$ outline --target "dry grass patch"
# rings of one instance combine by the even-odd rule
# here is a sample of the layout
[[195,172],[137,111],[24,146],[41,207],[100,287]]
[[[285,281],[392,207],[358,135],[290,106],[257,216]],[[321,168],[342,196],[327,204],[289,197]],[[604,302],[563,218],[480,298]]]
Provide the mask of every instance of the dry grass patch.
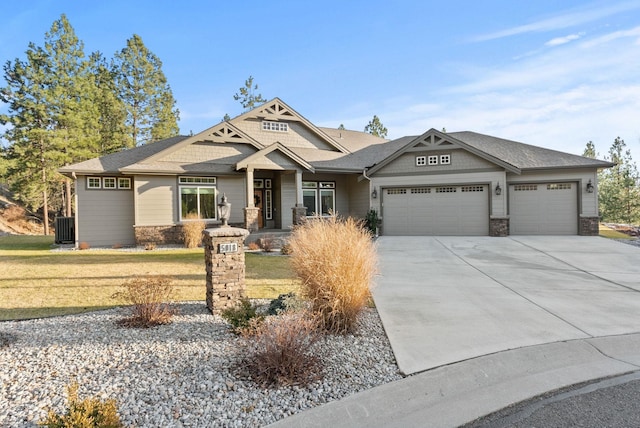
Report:
[[[175,292],[174,301],[204,301],[206,293],[206,277],[203,248],[132,252],[113,250],[63,251],[52,252],[53,236],[0,236],[0,320],[21,319],[86,312],[115,306],[112,295],[117,292],[125,281],[140,275],[167,275],[172,277]],[[252,298],[275,298],[281,294],[298,290],[299,284],[290,266],[289,258],[246,253],[246,267],[247,297]]]
[[353,330],[359,314],[367,305],[370,297],[370,284],[376,272],[377,254],[369,232],[363,228],[362,223],[352,218],[340,219],[334,216],[327,219],[308,221],[295,228],[289,242],[293,251],[291,257],[292,266],[302,283],[301,290],[302,296],[311,302],[313,312],[319,315],[322,328],[335,333],[345,333]]

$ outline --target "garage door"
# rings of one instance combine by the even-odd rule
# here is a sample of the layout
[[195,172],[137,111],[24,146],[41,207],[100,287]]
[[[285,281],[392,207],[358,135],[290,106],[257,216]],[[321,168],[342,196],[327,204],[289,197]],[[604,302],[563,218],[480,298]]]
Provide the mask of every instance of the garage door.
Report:
[[489,194],[487,185],[470,185],[466,186],[410,187],[388,188],[383,190],[382,210],[384,235],[488,235],[489,223]]
[[578,231],[578,212],[577,183],[548,183],[538,184],[513,184],[509,186],[510,233],[514,235],[576,235]]

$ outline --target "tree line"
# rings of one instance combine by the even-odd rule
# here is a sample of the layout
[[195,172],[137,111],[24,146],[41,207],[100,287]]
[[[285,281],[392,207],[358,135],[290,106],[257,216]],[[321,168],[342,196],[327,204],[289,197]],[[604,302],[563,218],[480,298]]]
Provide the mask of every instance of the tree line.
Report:
[[86,56],[83,43],[78,37],[64,13],[44,36],[44,45],[29,44],[24,58],[6,62],[3,67],[4,86],[0,88],[0,101],[8,105],[8,113],[0,115],[0,123],[6,127],[1,134],[3,141],[0,159],[0,175],[8,183],[16,198],[33,211],[42,210],[45,233],[48,233],[48,211],[57,211],[71,216],[71,182],[56,171],[59,167],[177,135],[179,114],[171,89],[163,72],[161,60],[145,46],[140,36],[135,34],[126,41],[126,45],[109,59],[97,51]]
[[[632,158],[631,153],[623,139],[617,137],[610,147],[604,159],[616,165],[612,167],[603,169],[598,172],[598,191],[600,215],[603,222],[634,224],[640,224],[640,176],[637,167]],[[583,155],[592,158],[600,157],[593,142],[589,141],[586,145]]]

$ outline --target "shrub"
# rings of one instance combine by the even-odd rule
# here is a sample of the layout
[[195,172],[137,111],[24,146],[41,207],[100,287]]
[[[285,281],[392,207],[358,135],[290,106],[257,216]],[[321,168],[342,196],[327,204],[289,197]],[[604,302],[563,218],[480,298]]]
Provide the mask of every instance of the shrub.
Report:
[[122,290],[112,296],[117,299],[122,299],[131,304],[131,316],[121,320],[117,323],[126,327],[135,327],[146,328],[170,323],[173,316],[176,312],[168,302],[172,299],[173,291],[172,279],[168,276],[156,275],[151,276],[139,276],[125,282],[122,286]]
[[286,242],[282,244],[281,249],[281,254],[284,255],[290,255],[292,254],[292,250],[291,245],[287,242]]
[[87,250],[91,247],[90,246],[87,242],[82,241],[84,242],[80,242],[78,248],[81,250]]
[[345,333],[353,330],[359,314],[366,305],[370,296],[370,284],[376,272],[377,259],[375,246],[368,231],[362,227],[362,223],[352,218],[342,219],[333,216],[325,220],[308,221],[296,227],[289,241],[293,250],[291,258],[292,267],[302,281],[302,296],[310,301],[313,312],[319,315],[321,326],[329,331],[336,333]]
[[280,294],[277,298],[272,300],[267,310],[267,315],[278,315],[287,312],[302,310],[306,307],[305,302],[297,297],[295,293],[291,292],[286,294]]
[[185,218],[189,221],[184,222],[182,226],[182,230],[185,247],[190,248],[196,248],[202,244],[203,237],[202,234],[206,226],[206,224],[204,220],[199,219],[197,215],[190,214]]
[[260,249],[260,247],[257,242],[253,241],[255,242],[250,242],[248,245],[248,249],[254,251]]
[[251,375],[253,379],[264,386],[301,385],[307,384],[321,377],[321,360],[312,354],[312,347],[320,337],[317,321],[314,317],[305,312],[292,312],[277,316],[268,316],[257,329],[254,335],[244,340],[244,346],[247,353],[242,365]]
[[258,313],[256,306],[252,304],[248,298],[242,298],[235,307],[224,309],[221,313],[222,318],[231,325],[234,332],[238,334],[246,334],[248,330],[252,330],[261,322],[264,317]]
[[39,422],[39,425],[51,428],[118,428],[123,426],[117,413],[117,404],[115,400],[111,399],[104,401],[97,398],[88,398],[81,401],[78,398],[78,384],[75,382],[67,387],[68,405],[67,409],[64,415],[59,415],[49,408],[47,418]]
[[377,235],[378,226],[379,220],[377,212],[375,209],[370,209],[367,214],[365,220],[365,225],[372,235],[375,236]]
[[147,242],[149,243],[145,243],[144,249],[148,251],[151,251],[156,249],[156,244],[152,242]]
[[275,240],[272,236],[267,235],[259,240],[259,246],[261,247],[263,251],[268,252],[272,252],[274,248]]

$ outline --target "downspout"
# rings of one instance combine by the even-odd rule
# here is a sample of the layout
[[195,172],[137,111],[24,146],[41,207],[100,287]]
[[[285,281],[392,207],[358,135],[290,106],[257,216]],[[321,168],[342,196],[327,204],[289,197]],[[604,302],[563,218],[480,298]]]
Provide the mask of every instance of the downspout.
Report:
[[70,174],[74,180],[74,211],[74,238],[75,242],[74,244],[74,248],[79,248],[79,242],[78,219],[78,180],[75,171]]

